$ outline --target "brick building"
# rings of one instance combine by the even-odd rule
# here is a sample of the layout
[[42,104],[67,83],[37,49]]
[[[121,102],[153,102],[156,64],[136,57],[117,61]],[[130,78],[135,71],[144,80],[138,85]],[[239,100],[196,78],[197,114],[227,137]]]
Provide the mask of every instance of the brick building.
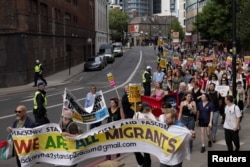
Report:
[[45,70],[44,72],[45,76],[66,69],[83,62],[86,58],[90,56],[91,48],[95,51],[95,41],[91,43],[87,42],[89,38],[95,40],[95,4],[95,0],[1,0],[0,3],[0,87],[14,86],[28,83],[33,81],[35,59],[39,59],[43,65]]

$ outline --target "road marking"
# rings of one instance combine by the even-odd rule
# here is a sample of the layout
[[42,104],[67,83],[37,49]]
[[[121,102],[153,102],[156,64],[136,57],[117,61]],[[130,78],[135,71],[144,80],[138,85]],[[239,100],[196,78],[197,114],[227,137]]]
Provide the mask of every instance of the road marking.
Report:
[[[115,88],[113,88],[103,92],[103,94],[105,94],[115,90],[115,89],[123,87],[129,83],[130,81],[131,80],[132,80],[137,71],[140,66],[142,59],[142,51],[140,51],[140,58],[137,65],[134,70],[128,78],[123,84],[115,86],[117,87]],[[8,115],[0,117],[0,120],[7,118],[14,117],[17,115],[15,114],[12,114]],[[57,106],[62,106],[62,103],[58,104],[46,107],[49,109],[50,108],[59,107]],[[84,87],[81,88],[73,89],[74,90],[84,89]],[[80,98],[82,99],[78,99],[78,101],[84,100],[86,98]],[[29,113],[33,112],[33,110],[29,110],[29,111],[26,112]],[[73,91],[71,90],[70,90],[71,92]],[[59,92],[58,94],[60,94]]]
[[[31,101],[33,101],[33,97],[25,100],[20,101],[20,103]],[[49,97],[61,94],[62,95],[64,94],[62,93],[56,93],[54,94],[46,95],[46,97]],[[84,89],[84,87],[79,88],[73,89],[72,88],[71,92],[78,90]],[[26,96],[29,97],[31,96]]]
[[1,99],[0,101],[3,102],[1,101],[6,101],[11,99]]

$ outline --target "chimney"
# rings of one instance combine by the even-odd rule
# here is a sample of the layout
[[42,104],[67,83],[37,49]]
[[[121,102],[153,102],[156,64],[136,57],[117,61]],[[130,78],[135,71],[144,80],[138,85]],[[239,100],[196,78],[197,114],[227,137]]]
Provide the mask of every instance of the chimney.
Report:
[[133,18],[137,17],[137,13],[136,9],[132,9],[132,18]]

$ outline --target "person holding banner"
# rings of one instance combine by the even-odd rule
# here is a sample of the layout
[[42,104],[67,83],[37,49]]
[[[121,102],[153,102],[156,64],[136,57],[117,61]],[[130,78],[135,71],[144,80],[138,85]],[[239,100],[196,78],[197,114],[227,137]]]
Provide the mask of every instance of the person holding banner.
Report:
[[[168,126],[169,124],[168,131],[170,133],[177,130],[171,127],[180,126],[184,132],[185,130],[188,135],[187,136],[182,143],[182,144],[178,149],[178,150],[171,155],[170,156],[163,153],[161,153],[160,160],[160,167],[182,167],[182,164],[185,159],[190,159],[189,142],[190,140],[195,139],[196,135],[194,131],[190,130],[187,129],[183,123],[177,120],[176,121],[177,114],[176,110],[174,108],[170,108],[165,114],[165,121]],[[173,126],[174,125],[176,126]]]
[[[36,127],[36,123],[30,118],[29,118],[27,114],[27,110],[25,106],[24,105],[20,105],[18,106],[17,106],[15,111],[16,117],[16,119],[13,124],[12,127],[7,127],[7,129],[6,129],[8,133],[11,133],[12,132],[12,128],[32,128]],[[14,150],[14,154],[16,157],[17,166],[20,167],[21,167],[21,163],[15,151],[15,148]]]
[[[152,114],[151,109],[148,103],[144,102],[143,102],[141,106],[141,110],[135,114],[133,118],[136,119],[143,119],[156,121],[156,119],[154,115]],[[151,158],[149,153],[144,153],[144,157],[140,152],[136,152],[135,155],[137,162],[138,163],[140,167],[151,167]]]
[[[84,108],[87,108],[93,105],[94,105],[96,94],[96,86],[94,85],[92,85],[90,89],[90,90],[89,94],[88,92],[85,99]],[[101,121],[96,123],[90,124],[90,129],[92,129],[101,125]]]
[[129,94],[129,87],[127,84],[124,88],[124,93],[121,100],[123,111],[124,111],[125,119],[129,118],[133,118],[134,114],[134,110],[130,107],[132,106],[130,102],[129,103],[129,99],[128,96],[129,98],[128,92]]
[[[62,112],[62,120],[59,124],[59,125],[62,130],[62,136],[67,137],[74,137],[80,134],[79,133],[79,132],[77,124],[74,121],[73,123],[72,115],[72,111],[70,110],[64,109]],[[72,165],[69,167],[75,167],[78,165],[76,164]]]
[[[109,123],[123,119],[125,119],[125,116],[122,108],[119,107],[119,102],[118,98],[111,98],[110,101],[110,107],[108,108],[109,116],[107,119],[107,123]],[[106,160],[111,160],[111,155],[107,155],[106,158]],[[120,154],[117,154],[116,157],[120,157]]]

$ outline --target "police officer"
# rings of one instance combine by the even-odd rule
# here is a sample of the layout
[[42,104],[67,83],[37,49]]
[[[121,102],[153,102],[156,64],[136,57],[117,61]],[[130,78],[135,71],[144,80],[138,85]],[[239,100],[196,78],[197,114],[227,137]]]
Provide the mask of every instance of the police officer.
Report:
[[144,91],[144,95],[146,96],[150,96],[151,94],[151,85],[152,79],[151,68],[152,70],[151,66],[147,66],[145,71],[143,72],[142,76],[142,80]]
[[45,87],[45,83],[43,82],[39,82],[38,84],[38,88],[36,92],[35,93],[33,100],[34,105],[33,110],[33,112],[37,126],[48,123],[50,122],[48,118],[47,117],[47,109],[46,111],[47,101]]
[[43,67],[39,60],[36,60],[36,64],[34,68],[34,73],[35,71],[34,78],[34,83],[33,87],[36,87],[37,86],[37,82],[39,78],[46,84],[44,85],[47,85],[47,81],[44,79],[43,74]]

